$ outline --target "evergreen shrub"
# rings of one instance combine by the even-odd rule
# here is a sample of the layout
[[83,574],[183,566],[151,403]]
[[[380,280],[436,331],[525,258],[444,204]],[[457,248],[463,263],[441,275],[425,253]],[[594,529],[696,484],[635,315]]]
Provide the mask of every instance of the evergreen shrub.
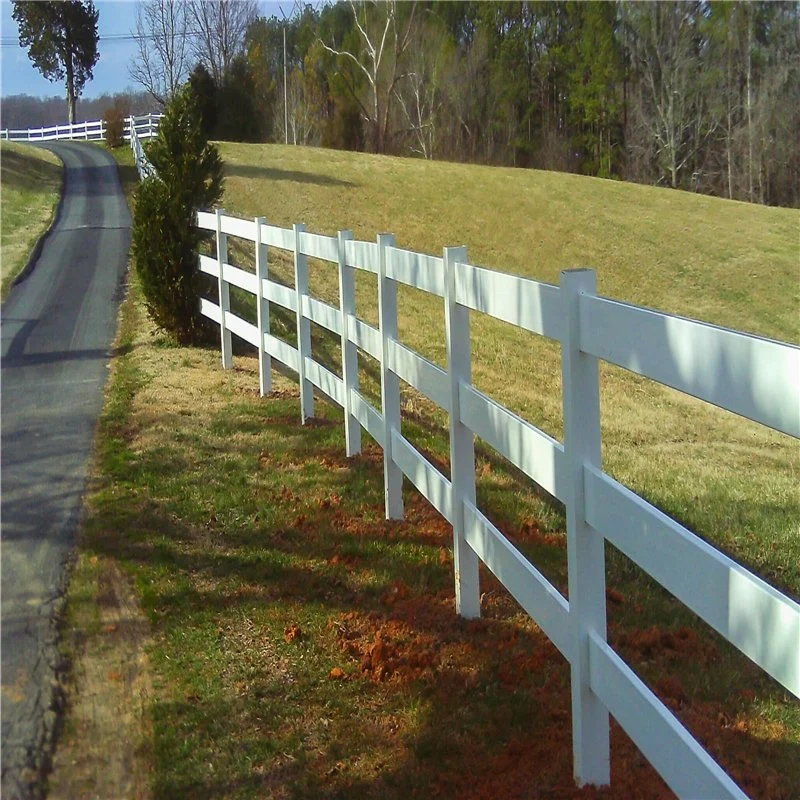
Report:
[[204,339],[208,328],[200,314],[199,303],[205,277],[198,271],[198,249],[208,234],[197,229],[194,219],[196,209],[210,209],[220,200],[223,190],[223,164],[217,148],[209,142],[203,127],[199,103],[191,86],[187,84],[176,94],[166,108],[156,138],[144,146],[146,154],[157,174],[142,181],[136,191],[133,230],[133,254],[148,313],[160,328],[174,335],[179,344],[194,344]]

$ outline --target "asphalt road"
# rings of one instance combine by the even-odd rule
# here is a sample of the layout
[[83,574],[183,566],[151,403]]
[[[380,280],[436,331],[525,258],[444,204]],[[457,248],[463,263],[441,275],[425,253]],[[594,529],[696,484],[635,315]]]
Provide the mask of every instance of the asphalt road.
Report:
[[102,402],[130,241],[130,217],[113,158],[102,147],[65,141],[47,146],[65,161],[65,190],[60,213],[30,274],[12,290],[2,310],[2,358],[0,373],[2,400],[1,485],[2,541],[2,798],[38,798],[41,794],[39,777],[47,767],[59,695],[54,683],[57,658],[55,621],[61,604],[65,571],[74,544],[96,425]]

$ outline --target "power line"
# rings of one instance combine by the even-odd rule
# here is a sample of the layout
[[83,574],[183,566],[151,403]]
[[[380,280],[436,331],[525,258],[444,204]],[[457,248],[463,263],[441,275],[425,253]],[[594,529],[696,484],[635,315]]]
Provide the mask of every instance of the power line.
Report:
[[[98,37],[98,42],[121,42],[147,40],[153,40],[160,37],[154,34],[146,34],[142,35],[130,33],[126,34],[120,33],[118,34],[108,34]],[[13,47],[17,47],[24,48],[16,37],[2,37],[0,40],[0,48]],[[201,31],[188,31],[183,35],[187,38],[193,36],[200,35]]]
[[[130,32],[128,33],[114,33],[99,35],[98,42],[122,42],[146,40],[153,40],[162,37],[157,34],[147,34],[141,35]],[[290,20],[301,13],[304,4],[299,0],[294,0],[291,13],[287,19],[284,13],[281,4],[278,4],[280,12],[284,17],[284,21]],[[19,42],[17,37],[4,36],[6,37],[0,37],[0,48],[15,47],[24,47]],[[203,35],[203,31],[186,31],[184,35],[186,38],[190,37]],[[310,5],[315,8],[322,5],[322,3],[317,4],[312,2]]]

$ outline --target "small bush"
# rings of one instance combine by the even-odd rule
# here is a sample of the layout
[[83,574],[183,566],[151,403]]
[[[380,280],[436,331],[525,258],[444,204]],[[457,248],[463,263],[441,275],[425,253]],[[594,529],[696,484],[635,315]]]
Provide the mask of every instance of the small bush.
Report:
[[176,94],[168,105],[159,127],[158,136],[144,147],[157,175],[141,182],[136,192],[133,231],[133,254],[149,314],[159,327],[175,335],[180,344],[198,343],[207,329],[199,310],[200,290],[203,278],[198,269],[198,248],[205,235],[195,227],[194,216],[196,209],[210,209],[223,195],[223,166],[217,148],[209,143],[203,128],[200,108],[196,94],[188,84]]
[[103,119],[105,124],[106,142],[107,147],[111,149],[115,149],[125,144],[124,135],[124,123],[126,116],[125,110],[117,103],[114,106],[106,110]]

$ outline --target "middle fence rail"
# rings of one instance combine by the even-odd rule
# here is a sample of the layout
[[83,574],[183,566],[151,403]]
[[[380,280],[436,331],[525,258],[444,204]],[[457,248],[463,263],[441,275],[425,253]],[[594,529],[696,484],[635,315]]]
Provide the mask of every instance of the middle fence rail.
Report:
[[[386,518],[403,518],[402,475],[406,476],[453,527],[456,609],[464,617],[480,616],[478,560],[490,569],[563,654],[571,668],[574,778],[579,785],[610,783],[609,712],[615,718],[678,797],[743,798],[745,794],[607,642],[604,540],[615,546],[796,697],[800,697],[800,605],[616,481],[602,469],[598,366],[601,359],[800,439],[800,351],[797,347],[596,296],[596,278],[593,270],[566,270],[558,286],[471,265],[465,248],[447,248],[437,257],[397,248],[391,235],[379,235],[376,242],[356,241],[348,230],[333,237],[310,233],[301,224],[286,229],[217,212],[197,212],[198,228],[216,233],[216,258],[199,255],[199,270],[217,279],[219,303],[203,298],[200,312],[220,325],[223,368],[232,367],[232,333],[258,348],[261,395],[269,393],[272,358],[299,374],[302,422],[314,416],[314,386],[344,410],[347,456],[360,452],[362,427],[383,449]],[[471,382],[470,314],[478,311],[561,344],[565,442],[559,442],[479,391]],[[483,514],[476,503],[474,438],[478,435],[566,507],[569,602]],[[448,367],[446,371],[401,343],[397,337],[398,282],[443,299]],[[449,413],[451,480],[441,473],[401,434],[400,378]],[[308,293],[308,257],[330,262],[338,271],[340,304],[337,309]],[[378,276],[379,327],[373,327],[355,315],[355,270]],[[341,338],[342,376],[334,373],[312,358],[310,322]],[[358,389],[358,350],[376,358],[381,366],[381,409],[376,409]],[[293,289],[269,279],[268,248],[288,251],[294,258],[295,284]],[[297,348],[270,333],[270,304],[297,314]],[[255,244],[255,275],[229,263],[228,236]],[[256,326],[230,311],[230,285],[256,297]]]

